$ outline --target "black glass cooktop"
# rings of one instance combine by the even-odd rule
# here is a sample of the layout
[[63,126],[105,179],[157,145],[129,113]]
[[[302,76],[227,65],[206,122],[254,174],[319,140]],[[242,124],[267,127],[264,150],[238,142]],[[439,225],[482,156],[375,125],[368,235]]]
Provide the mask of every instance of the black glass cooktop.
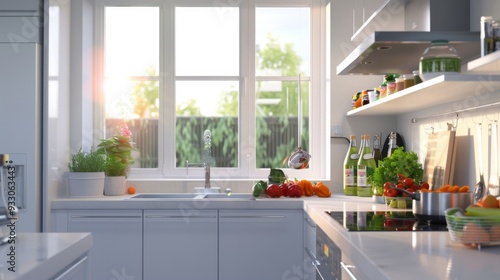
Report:
[[354,211],[326,211],[332,218],[343,226],[347,231],[447,231],[446,224],[435,224],[428,221],[420,221],[416,219],[412,212],[394,211],[372,211],[368,212]]

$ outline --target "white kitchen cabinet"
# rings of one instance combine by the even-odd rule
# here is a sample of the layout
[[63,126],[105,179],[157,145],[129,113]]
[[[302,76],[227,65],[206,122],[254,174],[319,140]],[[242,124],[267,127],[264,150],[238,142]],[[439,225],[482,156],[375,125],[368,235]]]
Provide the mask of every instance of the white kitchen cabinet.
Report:
[[303,279],[310,280],[316,280],[316,270],[314,264],[317,264],[316,251],[316,225],[314,221],[306,214],[304,214],[303,230],[304,248],[304,275]]
[[67,227],[67,232],[91,232],[93,240],[93,246],[90,252],[89,279],[133,279],[138,280],[142,279],[142,210],[68,210],[67,215],[68,220]]
[[301,279],[303,272],[303,210],[219,210],[219,280],[290,279]]
[[218,210],[210,210],[198,211],[194,213],[187,214],[178,210],[144,210],[144,280],[167,279],[184,279],[188,280],[193,279],[215,280],[218,279]]
[[42,0],[3,0],[1,1],[0,2],[0,11],[13,11],[17,12],[24,11],[37,12],[42,4]]
[[85,255],[69,267],[63,271],[56,277],[55,276],[54,280],[85,280],[89,279],[88,274],[88,257],[89,256]]

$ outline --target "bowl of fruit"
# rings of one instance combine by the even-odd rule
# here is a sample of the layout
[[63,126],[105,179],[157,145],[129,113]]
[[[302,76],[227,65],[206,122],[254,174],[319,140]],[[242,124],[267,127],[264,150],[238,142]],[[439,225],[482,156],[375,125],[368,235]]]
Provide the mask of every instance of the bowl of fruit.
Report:
[[461,243],[467,246],[471,246],[475,247],[500,245],[500,202],[495,196],[488,195],[479,201],[467,207],[465,210],[460,208],[450,208],[445,211],[446,221],[451,240],[457,243]]

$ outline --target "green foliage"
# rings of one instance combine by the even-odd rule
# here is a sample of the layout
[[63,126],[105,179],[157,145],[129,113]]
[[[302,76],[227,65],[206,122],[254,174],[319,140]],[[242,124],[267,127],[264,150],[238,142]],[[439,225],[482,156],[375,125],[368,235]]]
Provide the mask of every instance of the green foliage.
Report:
[[239,114],[239,96],[237,91],[231,91],[224,94],[219,102],[220,106],[217,108],[217,112],[219,115],[226,116],[230,116],[237,117]]
[[81,149],[76,153],[72,155],[68,164],[68,168],[70,172],[104,172],[105,168],[105,164],[106,158],[103,154],[97,151],[92,151],[86,152]]
[[196,105],[197,101],[193,99],[190,99],[187,105],[181,106],[179,103],[176,107],[176,115],[179,116],[199,116],[201,115],[201,111],[199,107]]
[[267,34],[267,42],[264,48],[263,48],[257,53],[261,58],[259,62],[261,69],[268,69],[279,70],[283,76],[297,76],[299,73],[299,67],[301,62],[300,58],[293,49],[293,44],[289,43],[284,44],[284,50],[279,42],[279,38],[275,37],[274,38],[271,34]]
[[105,174],[108,176],[124,176],[126,177],[128,175],[129,165],[125,163],[123,163],[120,159],[112,157],[108,157],[106,158],[105,169]]
[[133,146],[129,136],[117,134],[110,138],[106,139],[102,139],[100,144],[98,146],[98,152],[106,155],[105,173],[109,176],[126,176],[130,165],[134,163],[134,160],[132,156],[132,151],[137,149],[133,147]]
[[373,182],[374,187],[377,188],[377,193],[383,193],[383,184],[386,182],[391,182],[395,185],[398,179],[398,174],[402,174],[406,177],[411,178],[417,183],[421,181],[423,176],[423,170],[422,166],[418,161],[418,155],[414,152],[405,152],[403,147],[399,147],[392,153],[391,157],[387,157],[380,161],[378,166],[375,170]]
[[[159,108],[158,109],[159,92],[158,81],[154,80],[142,80],[137,82],[134,86],[132,93],[133,102],[134,106],[134,113],[138,115],[141,119],[147,115],[151,115],[158,116]],[[156,71],[150,66],[147,70],[148,75],[152,77],[156,77],[157,75]]]

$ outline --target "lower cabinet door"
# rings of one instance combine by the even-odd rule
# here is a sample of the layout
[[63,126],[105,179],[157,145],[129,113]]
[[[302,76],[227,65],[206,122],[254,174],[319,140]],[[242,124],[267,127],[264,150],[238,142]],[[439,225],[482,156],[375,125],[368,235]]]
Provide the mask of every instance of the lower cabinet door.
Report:
[[142,210],[68,210],[68,232],[91,232],[93,243],[89,256],[89,275],[88,279],[131,279],[138,280],[142,279]]
[[199,279],[208,280],[218,280],[218,275],[218,228],[217,224],[218,218],[218,210],[197,211],[190,213],[178,210],[144,210],[144,280],[166,279],[189,280]]
[[53,279],[55,280],[88,280],[88,257],[89,256],[85,255],[72,265],[65,270],[61,272],[58,276]]
[[253,280],[302,279],[304,262],[303,253],[303,210],[219,210],[219,280]]

